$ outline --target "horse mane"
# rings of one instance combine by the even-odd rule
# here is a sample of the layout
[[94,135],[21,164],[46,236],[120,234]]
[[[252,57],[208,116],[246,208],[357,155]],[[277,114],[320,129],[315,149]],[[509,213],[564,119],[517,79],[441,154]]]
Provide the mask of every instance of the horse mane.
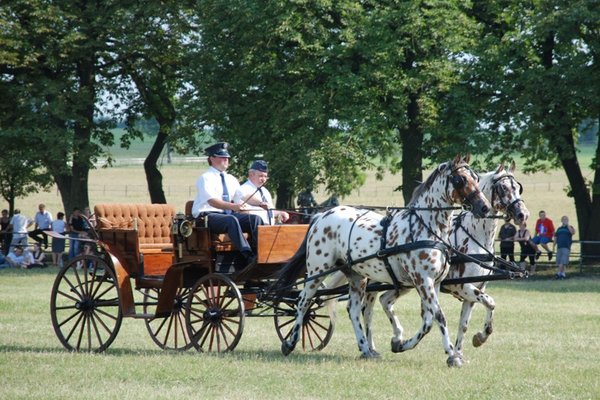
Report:
[[414,205],[416,201],[424,192],[428,191],[437,177],[441,174],[441,170],[443,170],[448,163],[444,163],[434,170],[425,181],[418,185],[414,190],[411,198],[408,204],[409,207]]

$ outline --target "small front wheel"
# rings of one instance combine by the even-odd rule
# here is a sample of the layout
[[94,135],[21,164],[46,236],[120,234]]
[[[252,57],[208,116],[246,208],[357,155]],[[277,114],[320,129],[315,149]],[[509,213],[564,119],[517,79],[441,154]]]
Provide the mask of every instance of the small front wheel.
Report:
[[239,290],[232,280],[222,274],[210,274],[199,279],[191,289],[185,309],[188,334],[195,348],[201,352],[223,352],[232,351],[237,345],[242,335],[245,318],[245,313],[243,299]]
[[58,338],[65,348],[71,351],[94,352],[98,353],[107,349],[115,339],[120,328],[122,320],[122,314],[120,304],[120,298],[115,274],[111,267],[100,257],[93,255],[82,255],[74,258],[63,267],[58,273],[54,283],[51,295],[51,317],[54,330]]

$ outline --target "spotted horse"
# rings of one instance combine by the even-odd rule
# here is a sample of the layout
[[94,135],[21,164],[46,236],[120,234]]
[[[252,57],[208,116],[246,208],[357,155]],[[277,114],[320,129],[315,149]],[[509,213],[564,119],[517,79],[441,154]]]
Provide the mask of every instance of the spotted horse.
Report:
[[[463,355],[464,339],[475,303],[483,304],[486,310],[483,330],[473,335],[473,345],[477,347],[484,343],[492,332],[493,313],[495,308],[495,300],[485,292],[487,282],[493,278],[506,279],[512,276],[521,276],[524,271],[517,266],[494,257],[494,242],[499,219],[505,216],[514,220],[516,224],[526,221],[530,215],[521,196],[523,187],[514,177],[515,163],[513,162],[507,169],[502,164],[495,170],[481,175],[479,186],[486,198],[491,199],[492,211],[487,218],[479,218],[471,212],[464,211],[453,217],[448,240],[457,254],[450,259],[450,269],[446,280],[442,282],[441,291],[451,294],[462,302],[462,306],[458,331],[454,349],[456,356],[466,361]],[[393,327],[392,347],[394,351],[402,339],[402,328],[393,310],[393,306],[399,297],[407,293],[411,288],[385,291],[379,299]],[[371,332],[372,311],[377,292],[369,292],[365,296],[363,313],[370,347],[375,349]],[[331,281],[330,285],[339,285],[339,278],[337,282]]]
[[447,238],[450,227],[452,214],[456,204],[469,204],[475,215],[483,217],[490,211],[490,204],[478,187],[478,179],[468,165],[470,157],[457,156],[454,160],[440,164],[424,182],[416,188],[408,210],[397,210],[385,227],[381,224],[383,216],[377,213],[346,206],[339,206],[315,217],[300,248],[293,258],[282,269],[273,290],[276,295],[281,296],[288,294],[294,283],[305,272],[305,285],[298,298],[296,320],[289,339],[282,342],[282,351],[284,355],[290,354],[297,343],[305,314],[321,284],[329,274],[342,270],[348,281],[348,311],[362,357],[369,358],[379,355],[370,348],[361,324],[361,304],[367,281],[392,284],[396,287],[415,287],[421,298],[422,326],[412,338],[397,344],[396,348],[402,351],[413,349],[429,331],[435,321],[440,329],[449,366],[461,366],[461,358],[456,356],[447,330],[446,321],[438,300],[439,285],[448,272],[448,247],[441,242]]

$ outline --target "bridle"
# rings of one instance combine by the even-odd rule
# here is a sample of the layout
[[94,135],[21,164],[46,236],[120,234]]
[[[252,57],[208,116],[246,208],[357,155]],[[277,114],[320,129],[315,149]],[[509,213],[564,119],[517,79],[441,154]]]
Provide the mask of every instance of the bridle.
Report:
[[[452,169],[446,185],[447,189],[450,183],[454,189],[460,193],[464,188],[467,183],[467,179],[464,175],[459,175],[458,172],[461,168],[465,168],[476,182],[479,182],[479,178],[470,168],[468,164],[462,164]],[[472,209],[474,205],[473,202],[476,197],[478,197],[481,192],[479,188],[476,189],[465,196],[463,196],[464,202],[468,209]]]
[[503,187],[500,183],[503,179],[509,179],[514,185],[519,187],[519,195],[523,194],[523,187],[516,179],[513,175],[507,174],[493,180],[492,185],[492,204],[495,204],[495,200],[496,196],[500,199],[500,204],[507,208],[506,209],[508,216],[514,219],[516,215],[516,205],[520,202],[525,202],[520,197],[507,204],[503,203],[506,193]]

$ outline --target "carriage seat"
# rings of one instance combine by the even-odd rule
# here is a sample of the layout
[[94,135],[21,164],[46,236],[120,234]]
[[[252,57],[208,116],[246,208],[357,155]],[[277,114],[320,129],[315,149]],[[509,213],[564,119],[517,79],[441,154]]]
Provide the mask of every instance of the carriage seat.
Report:
[[[232,251],[236,249],[234,247],[227,233],[222,234],[211,234],[211,243],[215,250],[220,252],[221,251]],[[187,201],[185,205],[185,213],[186,217],[193,218],[192,213],[193,201]],[[247,240],[249,234],[246,233],[243,233]]]
[[140,253],[172,252],[171,228],[175,212],[172,206],[164,204],[99,204],[94,207],[99,230],[109,230],[113,229],[134,230],[137,228],[137,235]]

